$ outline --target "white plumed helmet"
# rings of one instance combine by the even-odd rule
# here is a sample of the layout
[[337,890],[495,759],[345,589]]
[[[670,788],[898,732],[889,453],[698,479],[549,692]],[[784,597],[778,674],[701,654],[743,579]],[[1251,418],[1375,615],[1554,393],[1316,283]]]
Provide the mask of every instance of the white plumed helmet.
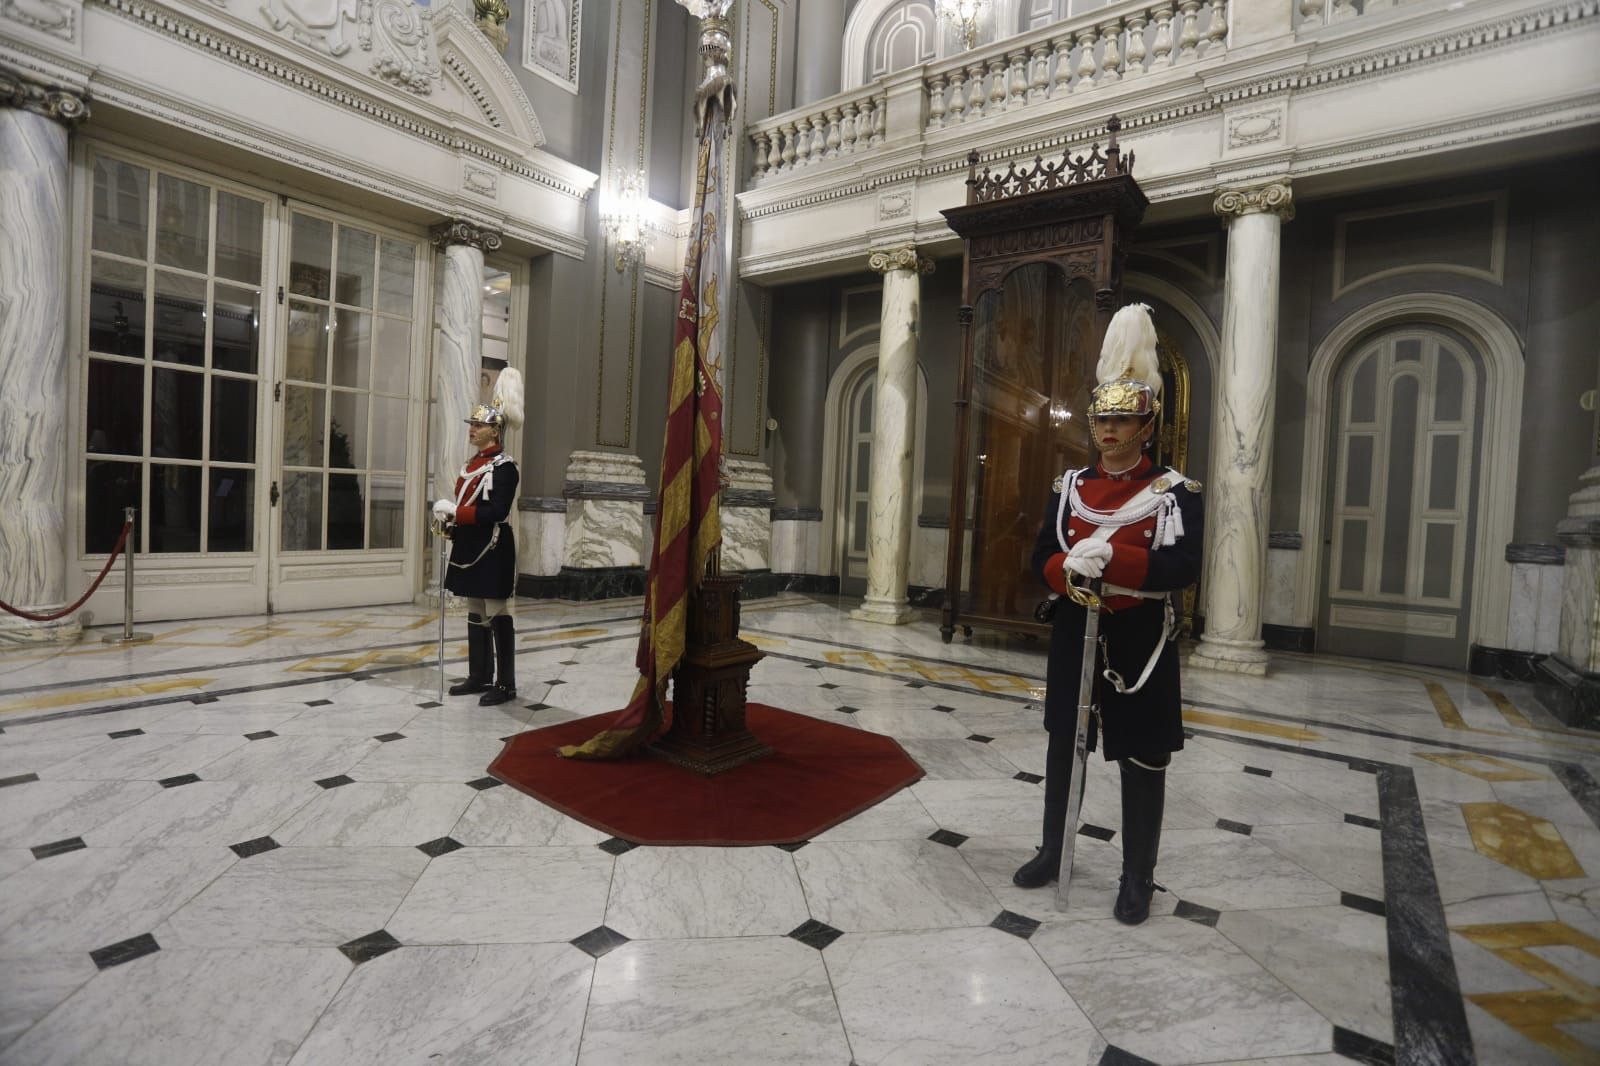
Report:
[[1094,390],[1089,415],[1116,414],[1150,415],[1159,412],[1162,385],[1157,350],[1158,339],[1148,305],[1134,302],[1116,312],[1108,326],[1096,370],[1097,386]]

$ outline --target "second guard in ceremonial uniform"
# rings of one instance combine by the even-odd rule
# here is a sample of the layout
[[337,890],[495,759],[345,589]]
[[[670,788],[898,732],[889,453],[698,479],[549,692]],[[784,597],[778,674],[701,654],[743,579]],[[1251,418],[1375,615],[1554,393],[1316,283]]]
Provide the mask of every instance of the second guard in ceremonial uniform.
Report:
[[516,697],[514,624],[506,608],[516,583],[516,547],[511,521],[514,517],[519,476],[515,462],[502,449],[505,430],[519,428],[523,418],[523,383],[520,373],[511,367],[500,371],[491,405],[478,404],[467,418],[469,439],[474,452],[456,479],[454,499],[439,499],[432,507],[435,521],[444,525],[451,542],[444,588],[468,601],[468,677],[448,690],[451,695],[480,694],[479,705],[497,705]]
[[1118,763],[1121,781],[1123,873],[1113,914],[1124,923],[1137,924],[1148,916],[1164,806],[1165,774],[1173,753],[1183,748],[1175,596],[1199,578],[1203,532],[1202,486],[1180,472],[1154,463],[1145,455],[1161,405],[1156,333],[1147,306],[1135,304],[1119,310],[1107,330],[1089,413],[1093,441],[1101,456],[1096,466],[1067,471],[1056,479],[1032,558],[1034,569],[1060,598],[1056,600],[1048,664],[1045,726],[1049,734],[1042,848],[1013,875],[1017,886],[1042,887],[1059,877],[1069,801],[1087,610],[1094,606],[1084,586],[1097,577],[1102,583],[1094,700],[1099,725],[1090,722],[1091,751],[1098,731],[1104,758]]

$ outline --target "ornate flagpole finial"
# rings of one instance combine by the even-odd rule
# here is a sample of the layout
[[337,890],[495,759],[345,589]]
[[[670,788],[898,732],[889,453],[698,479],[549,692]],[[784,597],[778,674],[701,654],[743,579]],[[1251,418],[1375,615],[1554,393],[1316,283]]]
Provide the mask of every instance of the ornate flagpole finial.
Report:
[[704,123],[707,100],[718,97],[731,124],[736,107],[736,94],[729,68],[731,49],[731,28],[729,16],[734,0],[677,0],[688,12],[701,20],[701,31],[698,49],[702,62],[702,77],[696,92],[696,112],[700,123]]

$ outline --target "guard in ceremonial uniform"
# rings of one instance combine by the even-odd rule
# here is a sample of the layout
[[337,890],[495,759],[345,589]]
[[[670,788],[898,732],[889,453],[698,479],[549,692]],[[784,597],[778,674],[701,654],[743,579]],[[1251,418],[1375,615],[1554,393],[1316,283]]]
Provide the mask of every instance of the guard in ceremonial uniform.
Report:
[[1035,545],[1031,563],[1056,595],[1047,677],[1045,726],[1049,734],[1042,848],[1013,875],[1015,885],[1038,888],[1058,879],[1072,777],[1074,740],[1084,648],[1088,580],[1102,579],[1094,706],[1098,709],[1088,737],[1091,751],[1099,734],[1104,758],[1118,763],[1121,778],[1123,874],[1113,915],[1126,924],[1138,924],[1148,916],[1164,806],[1165,774],[1173,753],[1183,748],[1175,596],[1199,578],[1203,532],[1202,486],[1180,472],[1155,464],[1145,455],[1161,405],[1156,333],[1147,306],[1136,304],[1121,308],[1108,327],[1090,408],[1091,435],[1101,458],[1094,467],[1066,471],[1054,483],[1045,521]]
[[475,453],[456,479],[454,499],[439,499],[431,508],[435,522],[441,524],[452,541],[444,588],[466,599],[468,608],[468,677],[448,690],[451,695],[480,694],[479,705],[497,705],[516,697],[514,625],[506,606],[515,589],[516,551],[512,526],[519,478],[516,464],[502,449],[504,430],[519,428],[523,418],[523,383],[519,372],[509,367],[500,372],[491,405],[478,404],[467,419],[469,440]]

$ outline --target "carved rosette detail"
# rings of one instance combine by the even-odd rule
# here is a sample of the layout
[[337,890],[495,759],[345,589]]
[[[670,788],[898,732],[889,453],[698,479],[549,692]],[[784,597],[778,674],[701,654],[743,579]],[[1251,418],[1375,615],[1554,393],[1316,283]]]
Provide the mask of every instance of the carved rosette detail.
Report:
[[0,71],[0,106],[15,108],[35,113],[70,127],[89,118],[90,109],[86,97],[82,94],[62,88],[42,85],[26,80],[11,72]]
[[1286,223],[1294,217],[1294,209],[1291,184],[1288,179],[1247,188],[1220,191],[1214,199],[1214,212],[1226,219],[1257,213],[1275,213]]
[[897,249],[873,252],[869,258],[869,269],[881,273],[897,270],[909,271],[925,275],[933,273],[935,268],[934,261],[920,254],[914,246],[907,246]]
[[434,247],[441,250],[452,245],[466,245],[477,248],[485,252],[493,252],[501,248],[502,238],[499,232],[466,220],[455,219],[430,227],[430,239]]

